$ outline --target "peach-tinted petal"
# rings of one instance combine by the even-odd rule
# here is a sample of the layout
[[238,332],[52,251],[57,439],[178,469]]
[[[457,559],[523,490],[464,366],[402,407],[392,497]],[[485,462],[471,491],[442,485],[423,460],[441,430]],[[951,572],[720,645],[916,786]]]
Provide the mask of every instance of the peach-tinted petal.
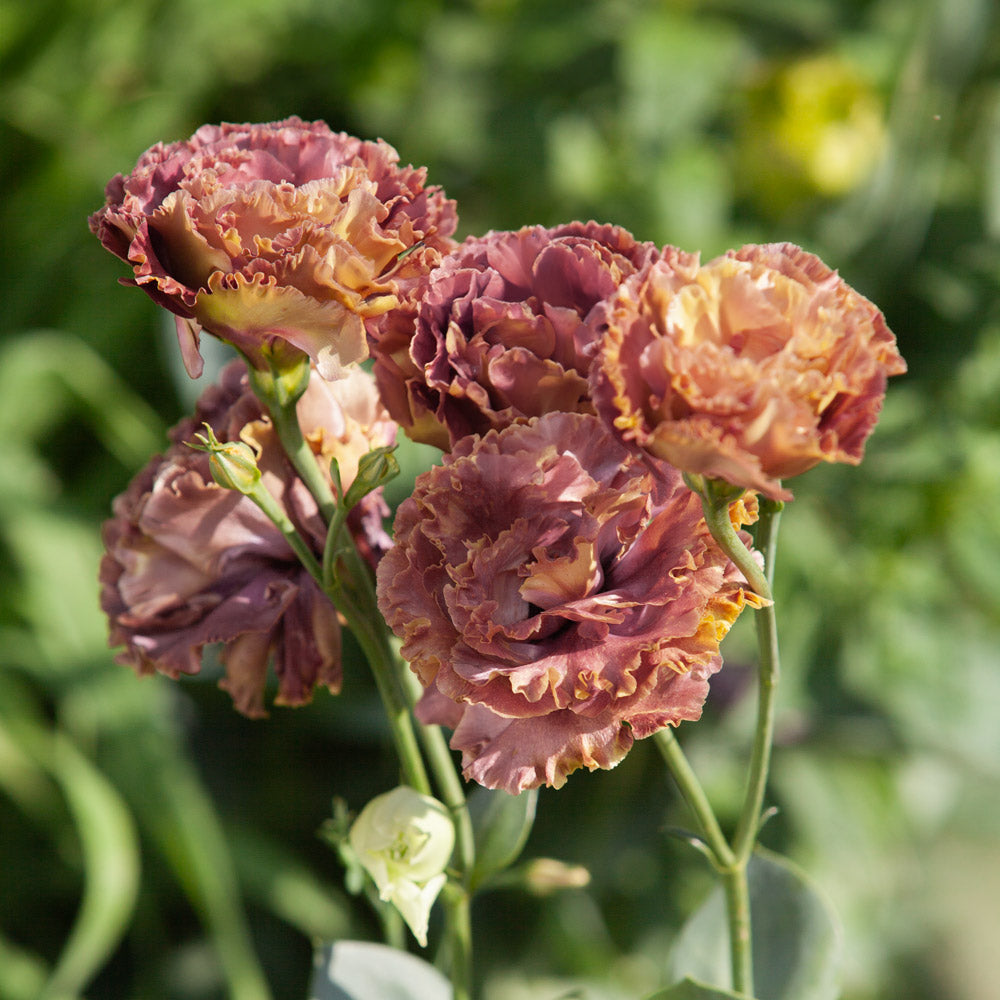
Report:
[[779,481],[802,473],[821,461],[858,463],[880,411],[888,377],[905,371],[906,366],[880,311],[816,257],[791,244],[751,245],[702,265],[693,256],[667,255],[627,282],[592,315],[590,324],[601,345],[591,376],[596,409],[625,443],[692,473],[722,479],[787,501],[792,495]]

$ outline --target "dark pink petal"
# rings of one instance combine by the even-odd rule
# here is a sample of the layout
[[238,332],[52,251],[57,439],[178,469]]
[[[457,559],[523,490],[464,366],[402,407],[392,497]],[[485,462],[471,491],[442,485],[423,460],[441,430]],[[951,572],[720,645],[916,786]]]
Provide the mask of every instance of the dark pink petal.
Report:
[[584,321],[595,305],[614,292],[624,278],[646,266],[657,254],[652,244],[640,244],[619,227],[577,222],[549,229],[538,226],[467,239],[412,290],[399,306],[368,326],[376,359],[375,373],[386,405],[412,438],[448,448],[467,435],[505,427],[513,421],[550,412],[592,412],[588,380],[594,337]]
[[187,141],[154,146],[142,156],[129,177],[116,176],[107,186],[105,206],[91,217],[90,226],[110,251],[133,266],[133,283],[177,316],[184,365],[194,378],[202,371],[197,338],[202,329],[236,345],[253,363],[263,366],[281,344],[291,360],[307,354],[326,378],[336,377],[342,367],[368,355],[363,322],[390,310],[454,244],[450,237],[457,222],[454,206],[438,189],[425,187],[425,170],[399,166],[397,152],[383,141],[367,142],[330,130],[324,123],[291,118],[271,124],[204,126]]

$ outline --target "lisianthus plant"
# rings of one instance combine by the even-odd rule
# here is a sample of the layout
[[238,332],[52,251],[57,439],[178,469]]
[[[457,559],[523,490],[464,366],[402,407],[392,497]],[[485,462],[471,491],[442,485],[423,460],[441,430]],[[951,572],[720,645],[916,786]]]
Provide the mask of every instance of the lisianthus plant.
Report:
[[[327,942],[318,959],[314,996],[470,1000],[475,991],[470,902],[476,893],[536,877],[539,865],[515,865],[528,839],[539,787],[561,788],[574,771],[615,768],[638,740],[653,739],[690,810],[692,830],[682,832],[717,872],[719,889],[680,931],[656,1000],[726,997],[797,1000],[836,996],[834,932],[824,905],[795,866],[760,848],[779,669],[777,614],[772,588],[780,511],[794,497],[785,482],[822,462],[859,463],[891,377],[906,368],[881,312],[814,255],[789,243],[746,246],[704,263],[697,253],[639,242],[619,226],[577,222],[455,239],[456,205],[383,141],[367,142],[294,118],[270,124],[203,126],[188,141],[151,147],[130,175],[113,178],[90,227],[133,271],[127,280],[174,314],[183,362],[192,378],[201,375],[200,337],[205,333],[231,344],[237,355],[116,502],[105,528],[100,598],[120,660],[142,673],[197,674],[207,648],[216,649],[236,710],[266,717],[268,689],[277,705],[304,705],[318,686],[340,691],[342,630],[350,630],[374,674],[399,762],[399,784],[366,804],[336,800],[324,834],[344,862],[348,888],[367,896],[383,921],[386,944]],[[682,749],[683,728],[697,721],[722,659],[721,642],[747,607],[755,617],[759,642],[757,718],[738,821],[726,830]],[[390,535],[383,487],[399,471],[393,453],[398,431],[442,451],[396,511]],[[541,866],[556,877],[579,874],[552,859]],[[410,954],[404,924],[415,942],[433,961]]]

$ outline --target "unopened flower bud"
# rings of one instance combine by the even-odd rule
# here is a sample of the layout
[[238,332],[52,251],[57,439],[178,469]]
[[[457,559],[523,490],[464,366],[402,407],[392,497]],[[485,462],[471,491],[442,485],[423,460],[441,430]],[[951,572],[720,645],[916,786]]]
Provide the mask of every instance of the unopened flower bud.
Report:
[[246,495],[254,494],[261,479],[261,475],[253,449],[244,442],[236,441],[220,442],[210,427],[206,424],[206,434],[196,434],[199,444],[191,446],[208,453],[210,470],[214,481],[221,487],[235,490]]
[[399,464],[393,453],[396,445],[376,448],[361,457],[358,466],[358,472],[343,501],[347,509],[351,509],[367,495],[399,474]]
[[451,856],[454,844],[454,826],[445,805],[404,785],[371,800],[362,810],[349,832],[349,842],[364,867],[374,880],[382,900],[390,902],[397,908],[421,946],[426,948],[428,920],[431,907],[447,880],[444,870]]
[[542,857],[533,860],[525,866],[525,883],[528,890],[537,895],[543,896],[560,889],[587,887],[591,878],[590,872],[583,866],[569,864],[553,858]]

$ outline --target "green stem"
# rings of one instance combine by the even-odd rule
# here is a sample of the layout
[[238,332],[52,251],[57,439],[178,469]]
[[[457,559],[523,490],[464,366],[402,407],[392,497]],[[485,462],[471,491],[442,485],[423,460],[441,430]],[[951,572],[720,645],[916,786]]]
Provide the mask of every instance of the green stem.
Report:
[[711,489],[701,493],[702,505],[706,523],[715,540],[741,572],[755,593],[766,600],[771,601],[771,588],[767,577],[743,542],[732,523],[729,512],[729,500],[724,497],[718,498],[713,496]]
[[[391,650],[383,636],[370,573],[357,551],[329,483],[300,427],[296,404],[308,385],[309,372],[307,360],[305,365],[281,370],[262,371],[248,366],[249,378],[255,393],[268,410],[284,451],[315,500],[327,526],[336,524],[335,539],[329,539],[322,566],[296,533],[293,540],[283,525],[279,525],[300,558],[346,621],[362,649],[375,678],[398,753],[405,782],[418,791],[430,795],[430,785],[414,732],[408,705],[396,677]],[[331,547],[335,542],[339,574],[334,571]]]
[[[753,850],[760,828],[765,791],[769,773],[774,733],[776,691],[780,675],[780,660],[775,607],[773,602],[755,611],[759,663],[757,720],[745,794],[733,844],[738,857],[748,859]],[[780,508],[764,500],[757,532],[757,543],[764,555],[767,574],[768,593],[773,578]]]
[[654,733],[654,739],[682,795],[696,820],[714,866],[720,871],[730,868],[735,863],[735,856],[719,824],[714,811],[700,782],[683,752],[672,728],[667,727]]
[[725,897],[730,943],[730,960],[733,990],[751,997],[753,993],[752,927],[747,869],[759,831],[773,743],[775,694],[780,671],[777,632],[772,590],[779,513],[783,504],[762,499],[756,542],[764,556],[766,572],[762,571],[732,524],[729,514],[730,503],[739,495],[729,485],[691,476],[688,484],[700,494],[706,523],[717,543],[742,573],[753,591],[767,603],[756,612],[759,660],[758,712],[745,792],[736,831],[731,842],[723,835],[711,806],[670,729],[657,733],[660,749],[684,797],[700,825],[705,848],[719,873]]
[[471,896],[465,888],[450,882],[441,898],[447,915],[448,939],[453,1000],[472,1000],[472,969]]
[[258,484],[257,488],[247,494],[280,531],[303,565],[320,586],[323,587],[323,576],[321,567],[308,544],[297,531],[284,509],[271,495],[262,484]]
[[[380,628],[382,620],[376,606],[363,600],[359,601],[339,576],[327,583],[326,592],[343,616],[362,649],[376,682],[400,761],[405,783],[423,794],[433,794],[416,737],[408,702],[399,684],[392,651]],[[351,578],[356,582],[359,576],[370,584],[366,566],[358,565]],[[361,560],[352,544],[348,552],[354,554],[357,563],[361,565]]]
[[[456,835],[455,855],[458,878],[450,883],[443,898],[446,909],[451,952],[451,976],[455,1000],[470,1000],[472,985],[472,963],[471,896],[469,886],[475,863],[474,831],[462,783],[443,732],[438,725],[420,725],[418,734],[441,797],[453,819]],[[415,704],[420,685],[400,657],[396,656],[395,661],[404,688],[409,696],[410,704]]]
[[[385,622],[379,613],[373,579],[348,530],[342,496],[338,500],[303,435],[297,417],[296,404],[308,382],[308,370],[264,373],[251,369],[250,376],[254,390],[267,407],[284,450],[317,503],[329,530],[321,566],[304,544],[293,546],[348,624],[372,670],[389,723],[406,783],[423,794],[433,794],[418,743],[411,712],[414,700],[407,682],[410,674],[393,649]],[[443,734],[438,726],[418,726],[418,732],[444,802],[451,812],[456,830],[456,852],[461,875],[460,882],[450,882],[444,902],[447,908],[454,1000],[470,1000],[472,987],[470,897],[467,887],[474,863],[474,835],[462,785]]]
[[746,863],[745,859],[732,868],[719,873],[724,893],[730,941],[730,963],[733,991],[751,998],[754,994],[754,980],[752,946],[752,932],[750,900]]
[[302,433],[298,420],[295,403],[284,406],[270,403],[268,407],[274,425],[284,449],[297,472],[316,501],[326,524],[330,524],[336,514],[337,506],[332,490],[318,463],[315,455]]
[[727,923],[729,932],[731,976],[734,990],[752,996],[753,983],[751,931],[749,893],[746,871],[747,860],[736,855],[722,831],[714,811],[701,784],[681,748],[672,730],[668,727],[658,731],[654,736],[661,753],[685,800],[697,821],[704,841],[702,846],[719,875],[726,902]]
[[467,806],[464,790],[444,735],[437,725],[420,726],[419,734],[430,768],[434,775],[442,801],[449,808],[456,830],[456,860],[465,885],[471,876],[475,860],[474,836],[471,818]]

